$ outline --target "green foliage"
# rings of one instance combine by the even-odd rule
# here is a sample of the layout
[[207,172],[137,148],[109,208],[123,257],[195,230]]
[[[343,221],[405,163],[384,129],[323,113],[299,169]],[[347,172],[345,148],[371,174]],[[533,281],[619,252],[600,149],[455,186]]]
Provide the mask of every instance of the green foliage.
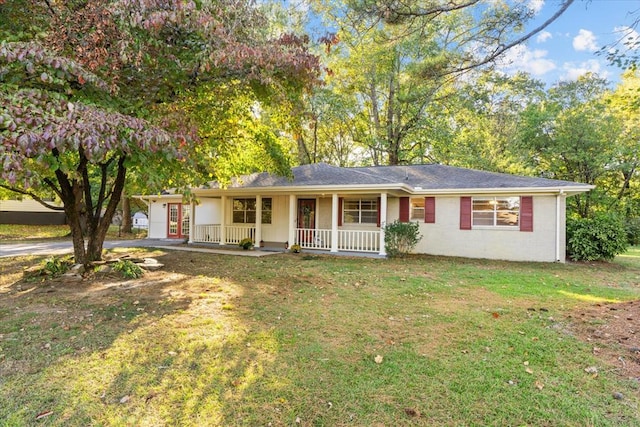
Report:
[[254,244],[253,240],[249,237],[242,239],[238,244],[241,248],[246,250],[251,248]]
[[58,258],[56,257],[52,257],[47,259],[46,258],[43,268],[44,272],[48,275],[54,276],[58,276],[63,274],[68,271],[71,264],[69,257]]
[[385,249],[388,256],[392,258],[397,257],[403,257],[411,251],[422,238],[419,232],[419,226],[418,222],[402,222],[397,220],[392,223],[385,225],[384,229],[385,233]]
[[640,245],[640,218],[631,218],[627,220],[626,228],[628,243],[633,246]]
[[610,261],[618,254],[623,253],[628,247],[627,235],[625,225],[621,219],[615,214],[601,214],[588,218],[571,218],[567,220],[567,251],[572,260],[583,261],[603,260]]
[[121,259],[113,265],[113,269],[121,273],[124,278],[134,279],[142,277],[144,274],[144,270],[133,262],[129,260],[123,260]]
[[290,251],[294,253],[300,253],[302,250],[301,246],[297,244],[295,244],[290,247]]

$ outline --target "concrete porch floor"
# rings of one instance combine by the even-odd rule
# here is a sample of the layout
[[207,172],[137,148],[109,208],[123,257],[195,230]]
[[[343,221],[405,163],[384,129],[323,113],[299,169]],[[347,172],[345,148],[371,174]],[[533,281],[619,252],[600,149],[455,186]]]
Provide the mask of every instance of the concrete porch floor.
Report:
[[[237,256],[258,257],[287,253],[287,249],[274,247],[245,250],[239,249],[237,246],[212,244],[210,245],[198,243],[196,244],[161,246],[154,246],[160,249],[175,250],[216,254]],[[303,249],[300,255],[318,255],[341,256],[345,256],[380,259],[385,259],[387,256],[382,256],[376,253],[358,252],[332,252],[321,250]]]

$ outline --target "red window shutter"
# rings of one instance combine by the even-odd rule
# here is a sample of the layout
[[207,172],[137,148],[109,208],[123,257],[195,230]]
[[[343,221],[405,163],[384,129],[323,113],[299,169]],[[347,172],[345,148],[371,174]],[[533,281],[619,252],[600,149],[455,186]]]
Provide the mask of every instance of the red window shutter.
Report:
[[472,218],[472,209],[471,197],[460,197],[460,230],[471,230]]
[[338,198],[338,226],[342,226],[343,224],[343,198]]
[[532,196],[522,196],[520,202],[520,231],[525,232],[533,232],[533,200]]
[[409,222],[410,218],[410,198],[408,197],[400,197],[399,202],[399,218],[400,222]]
[[425,219],[424,217],[425,223],[435,223],[435,197],[425,197],[424,211]]
[[381,197],[378,197],[377,200],[377,227],[380,227],[381,225]]

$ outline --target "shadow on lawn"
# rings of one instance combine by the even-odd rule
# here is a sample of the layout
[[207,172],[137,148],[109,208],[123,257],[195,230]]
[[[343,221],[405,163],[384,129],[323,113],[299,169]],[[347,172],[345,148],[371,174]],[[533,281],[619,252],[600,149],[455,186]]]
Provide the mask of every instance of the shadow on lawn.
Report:
[[[0,334],[4,356],[0,361],[0,373],[2,377],[0,418],[19,424],[32,424],[43,413],[52,425],[94,423],[103,424],[141,423],[145,424],[190,423],[213,425],[237,422],[238,404],[255,383],[261,381],[268,364],[275,358],[278,345],[273,337],[260,328],[248,324],[242,300],[246,289],[227,277],[236,275],[244,267],[234,264],[232,257],[216,257],[173,252],[156,257],[167,266],[164,271],[147,273],[142,279],[125,280],[109,275],[67,284],[60,280],[18,280],[0,285]],[[21,272],[25,258],[15,258],[3,263],[3,272]],[[29,258],[28,264],[40,262],[40,258]]]

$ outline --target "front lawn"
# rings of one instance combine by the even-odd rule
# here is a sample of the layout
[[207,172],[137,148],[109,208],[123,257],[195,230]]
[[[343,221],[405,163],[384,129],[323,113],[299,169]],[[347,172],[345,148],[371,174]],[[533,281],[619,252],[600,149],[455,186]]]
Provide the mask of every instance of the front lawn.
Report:
[[612,264],[531,264],[428,257],[388,260],[289,254],[250,258],[183,252],[151,252],[166,268],[132,281],[109,276],[79,283],[21,280],[22,267],[40,260],[35,258],[3,259],[0,263],[0,419],[7,425],[83,426],[88,425],[244,425],[248,426],[335,425],[590,425],[599,426],[640,425],[638,367],[640,312],[616,317],[628,325],[624,340],[613,342],[595,334],[615,319],[588,315],[595,308],[618,314],[640,297],[640,250],[636,248]]

